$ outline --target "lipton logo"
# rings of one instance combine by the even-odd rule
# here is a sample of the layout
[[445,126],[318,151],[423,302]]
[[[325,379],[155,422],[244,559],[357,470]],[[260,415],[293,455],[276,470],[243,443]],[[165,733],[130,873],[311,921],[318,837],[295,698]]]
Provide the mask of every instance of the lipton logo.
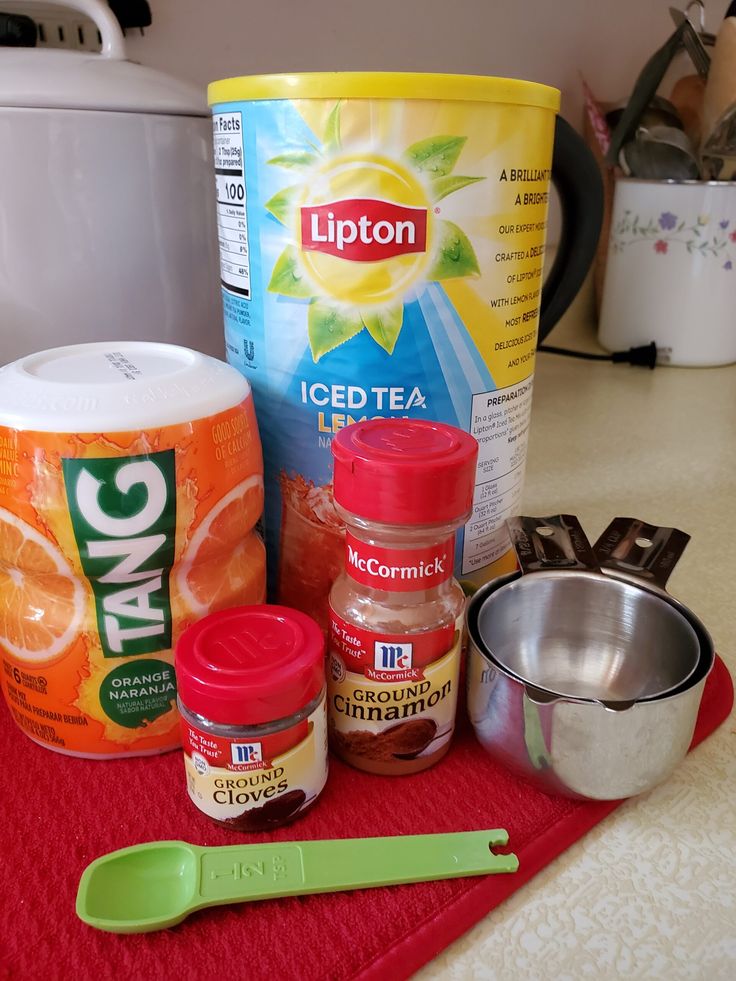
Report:
[[426,252],[427,212],[425,208],[409,207],[378,199],[357,198],[343,200],[321,205],[301,208],[301,246],[303,250],[321,252],[356,262],[374,262],[404,254]]

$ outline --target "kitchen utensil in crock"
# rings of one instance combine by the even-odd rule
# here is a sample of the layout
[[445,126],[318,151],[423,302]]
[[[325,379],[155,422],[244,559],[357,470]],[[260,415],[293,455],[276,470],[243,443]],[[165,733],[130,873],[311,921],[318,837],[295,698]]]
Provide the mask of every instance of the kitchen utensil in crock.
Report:
[[704,146],[709,142],[719,122],[729,107],[736,103],[736,16],[727,16],[723,21],[718,32],[704,96],[702,115],[702,134]]
[[[671,6],[669,12],[676,27],[684,24],[682,43],[689,55],[700,77],[707,78],[710,66],[710,55],[706,49],[704,41],[705,36],[704,29],[704,7],[702,3],[690,3],[684,12]],[[699,11],[700,23],[699,29],[696,29],[691,20],[689,14],[690,8],[695,8]]]
[[670,101],[675,107],[681,120],[682,127],[689,138],[693,146],[699,147],[701,141],[702,107],[706,83],[700,75],[692,74],[679,77],[675,83],[670,94]]
[[685,132],[679,128],[659,125],[648,127],[640,126],[637,130],[635,138],[624,145],[620,154],[620,161],[622,168],[627,175],[642,179],[665,180],[683,180],[694,179],[699,176],[699,167],[696,152]]
[[[655,94],[642,112],[637,125],[646,127],[657,126],[671,126],[682,129],[682,121],[677,107],[671,100]],[[620,120],[626,108],[626,99],[606,112],[606,119],[610,127],[615,128]]]
[[611,136],[611,142],[606,159],[609,164],[614,165],[618,163],[619,153],[624,144],[630,139],[640,121],[642,113],[649,104],[665,74],[674,56],[681,44],[685,26],[684,22],[679,25],[668,39],[650,58],[638,76],[629,101]]
[[723,181],[736,181],[736,102],[724,112],[716,124],[710,136],[702,147],[701,156],[701,162],[704,175],[707,179]]
[[[646,524],[635,519],[615,519],[593,549],[602,571],[590,571],[590,552],[580,563],[584,538],[574,546],[569,537],[579,535],[579,525],[567,515],[551,519],[538,519],[526,536],[528,547],[518,534],[515,541],[523,565],[529,569],[534,551],[538,570],[524,578],[539,581],[544,592],[549,589],[545,580],[588,577],[601,584],[628,585],[644,595],[628,607],[632,593],[618,593],[624,601],[618,614],[632,618],[632,611],[655,610],[668,626],[685,621],[696,638],[699,653],[694,668],[680,683],[671,688],[672,676],[661,685],[669,690],[659,695],[643,686],[639,697],[619,698],[621,692],[633,693],[632,676],[614,671],[606,688],[597,692],[599,698],[571,697],[544,687],[536,676],[524,681],[495,658],[480,630],[479,620],[489,599],[524,579],[519,571],[482,587],[469,602],[468,711],[478,739],[491,755],[547,792],[585,799],[617,799],[644,792],[666,778],[685,755],[692,736],[705,681],[714,661],[713,643],[699,618],[663,590],[666,579],[689,539],[683,533]],[[564,672],[570,670],[571,684],[591,683],[590,668],[571,665],[562,645],[549,644],[558,667],[541,666],[566,688]],[[525,648],[527,622],[520,606],[515,628],[519,646]],[[544,541],[535,528],[552,526],[551,544]],[[633,617],[628,624],[635,639],[642,623]],[[670,620],[663,607],[668,606],[683,619]],[[525,666],[535,665],[533,643]],[[611,630],[619,631],[619,623],[610,621]],[[599,681],[608,681],[600,668]],[[638,652],[647,658],[643,645]]]
[[503,828],[483,831],[422,835],[201,847],[181,841],[150,842],[112,852],[93,861],[82,873],[76,903],[77,915],[88,925],[114,933],[143,933],[177,925],[191,913],[205,907],[272,898],[516,871],[519,863],[514,854],[494,854],[492,846],[506,846],[509,836]]

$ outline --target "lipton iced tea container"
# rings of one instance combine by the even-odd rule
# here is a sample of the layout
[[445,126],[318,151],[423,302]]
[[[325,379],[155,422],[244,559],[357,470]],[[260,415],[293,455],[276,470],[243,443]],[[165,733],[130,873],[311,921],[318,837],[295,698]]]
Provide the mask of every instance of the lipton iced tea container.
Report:
[[254,528],[263,507],[262,455],[250,388],[243,376],[224,363],[185,348],[155,343],[105,343],[64,347],[32,355],[0,369],[0,673],[4,695],[14,720],[35,742],[67,754],[94,757],[141,755],[173,749],[180,742],[172,648],[183,629],[208,613],[238,604],[263,602],[265,589],[265,550]]
[[600,179],[589,152],[567,124],[555,121],[560,92],[544,85],[509,79],[470,76],[335,72],[225,79],[210,84],[227,357],[252,382],[264,447],[270,585],[274,598],[312,614],[327,628],[327,593],[342,560],[344,529],[332,503],[331,438],[352,422],[391,416],[443,421],[470,432],[480,443],[473,514],[456,539],[455,574],[479,582],[515,566],[503,520],[518,508],[522,489],[542,286],[542,272],[554,138],[564,224],[559,254],[545,288],[545,333],[571,301],[593,257],[600,223]]

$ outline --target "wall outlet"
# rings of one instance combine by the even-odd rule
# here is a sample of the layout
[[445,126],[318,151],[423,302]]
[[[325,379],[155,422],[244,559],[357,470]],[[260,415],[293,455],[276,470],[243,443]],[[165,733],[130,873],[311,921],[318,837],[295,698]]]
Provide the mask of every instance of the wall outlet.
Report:
[[0,8],[4,12],[21,14],[31,17],[36,23],[38,28],[37,47],[64,48],[76,50],[99,51],[101,46],[101,38],[95,23],[80,12],[52,4],[34,3],[17,3],[12,0],[0,0]]

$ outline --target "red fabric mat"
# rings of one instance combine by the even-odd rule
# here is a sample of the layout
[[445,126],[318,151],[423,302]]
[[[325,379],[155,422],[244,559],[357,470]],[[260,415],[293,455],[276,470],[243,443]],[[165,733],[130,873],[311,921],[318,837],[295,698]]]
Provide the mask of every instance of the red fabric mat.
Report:
[[[4,707],[0,712],[0,757],[5,765],[1,806],[4,857],[0,867],[0,970],[7,977],[29,979],[118,979],[122,978],[273,981],[406,978],[537,873],[543,867],[619,805],[615,803],[579,803],[547,796],[514,778],[485,755],[464,723],[449,757],[428,772],[394,779],[364,775],[334,760],[327,787],[317,807],[292,827],[261,836],[234,834],[211,824],[187,800],[181,754],[104,762],[70,759],[36,746],[18,730]],[[207,846],[240,842],[441,832],[505,827],[521,863],[519,873],[264,902],[202,911],[172,930],[148,935],[119,936],[95,931],[78,921],[73,910],[78,880],[85,865],[104,852],[152,839],[182,839]],[[733,685],[720,659],[707,682],[693,744],[705,738],[726,718],[733,701]]]

